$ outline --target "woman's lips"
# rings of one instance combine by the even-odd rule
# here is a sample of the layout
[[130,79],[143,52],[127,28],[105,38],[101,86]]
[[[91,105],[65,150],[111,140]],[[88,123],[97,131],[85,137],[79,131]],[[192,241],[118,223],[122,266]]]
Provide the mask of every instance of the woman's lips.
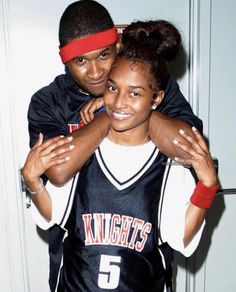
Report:
[[125,120],[129,119],[132,115],[127,113],[122,112],[112,111],[111,114],[112,114],[112,118],[116,119],[117,120]]

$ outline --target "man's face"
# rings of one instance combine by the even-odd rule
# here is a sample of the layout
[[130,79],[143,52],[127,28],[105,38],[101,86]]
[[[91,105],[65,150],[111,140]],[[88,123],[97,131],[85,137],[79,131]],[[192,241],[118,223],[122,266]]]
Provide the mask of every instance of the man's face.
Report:
[[84,91],[94,96],[98,97],[103,95],[105,91],[109,72],[114,61],[117,53],[115,45],[111,45],[106,47],[93,51],[87,53],[81,56],[77,57],[70,61],[66,64],[75,81],[80,87]]

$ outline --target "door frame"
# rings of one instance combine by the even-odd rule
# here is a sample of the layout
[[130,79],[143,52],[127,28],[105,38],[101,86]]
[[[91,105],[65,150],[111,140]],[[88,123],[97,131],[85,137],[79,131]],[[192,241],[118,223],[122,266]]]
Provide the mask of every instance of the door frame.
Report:
[[[1,249],[0,253],[5,253],[5,258],[8,258],[8,262],[3,263],[1,273],[4,279],[7,272],[9,279],[7,289],[10,285],[10,291],[29,291],[29,285],[27,269],[27,258],[24,231],[23,197],[20,188],[20,181],[17,150],[14,115],[14,108],[13,97],[11,93],[11,75],[10,52],[11,48],[9,44],[10,33],[9,22],[9,1],[5,0],[1,0],[0,21],[0,74],[1,78],[0,97],[0,134],[1,138],[0,155],[1,168],[0,181],[1,200],[3,207],[0,216],[4,231],[3,237],[6,242],[6,249]],[[0,285],[4,285],[3,280]]]

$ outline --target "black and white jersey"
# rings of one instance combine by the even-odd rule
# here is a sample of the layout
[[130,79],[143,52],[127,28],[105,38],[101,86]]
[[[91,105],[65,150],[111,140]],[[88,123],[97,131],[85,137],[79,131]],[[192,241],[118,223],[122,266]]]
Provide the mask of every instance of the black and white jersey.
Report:
[[72,209],[69,218],[64,227],[69,231],[64,241],[62,266],[60,276],[58,291],[138,291],[164,292],[170,280],[167,271],[171,265],[172,259],[172,248],[179,250],[186,255],[190,255],[195,249],[201,236],[202,228],[186,249],[183,245],[184,218],[191,194],[195,186],[195,182],[189,170],[179,165],[173,164],[150,142],[146,144],[132,147],[115,144],[106,138],[86,165],[80,172],[77,185]]
[[[90,99],[90,95],[82,93],[78,85],[73,79],[70,73],[68,73],[57,76],[53,82],[37,91],[32,97],[28,110],[28,117],[30,141],[30,147],[32,147],[38,138],[40,132],[44,134],[45,139],[59,135],[66,135],[74,130],[79,128],[81,120],[79,112],[82,106]],[[172,117],[184,120],[190,124],[201,130],[202,128],[202,122],[193,113],[189,104],[183,96],[176,81],[170,76],[169,76],[165,93],[165,98],[158,110]],[[51,221],[52,224],[48,224],[37,211],[34,207],[33,209],[34,219],[36,224],[44,229],[50,227],[49,232],[49,240],[50,262],[50,277],[49,282],[52,283],[51,278],[56,278],[53,276],[51,277],[51,267],[56,265],[60,261],[62,248],[59,246],[60,238],[63,238],[64,234],[58,226],[53,224],[54,220]],[[67,186],[59,189],[48,184],[47,185],[50,189],[50,195],[60,198],[66,194],[65,203],[71,196],[73,180]],[[64,216],[64,207],[63,202],[59,199],[58,205],[62,206],[55,213],[55,222],[60,222],[60,218]],[[50,284],[52,292],[56,283]],[[53,259],[55,258],[55,263]]]

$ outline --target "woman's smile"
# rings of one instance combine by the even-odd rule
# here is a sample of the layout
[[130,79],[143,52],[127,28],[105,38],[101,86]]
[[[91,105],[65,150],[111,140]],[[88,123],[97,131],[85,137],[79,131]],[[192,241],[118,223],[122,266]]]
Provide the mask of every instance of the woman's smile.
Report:
[[120,120],[125,120],[129,119],[132,115],[124,112],[118,111],[111,111],[111,116],[113,119]]

